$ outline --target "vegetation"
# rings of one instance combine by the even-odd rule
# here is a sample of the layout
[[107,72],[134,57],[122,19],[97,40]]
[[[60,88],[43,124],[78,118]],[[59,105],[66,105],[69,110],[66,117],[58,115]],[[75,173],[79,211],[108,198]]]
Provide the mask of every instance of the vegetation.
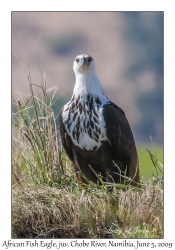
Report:
[[42,80],[41,85],[34,85],[29,74],[28,79],[30,94],[26,97],[21,97],[19,101],[14,98],[14,104],[13,123],[17,131],[16,136],[13,136],[13,151],[12,168],[13,172],[12,181],[12,193],[13,197],[12,206],[12,237],[15,238],[163,238],[163,198],[162,175],[162,166],[153,153],[153,152],[147,149],[149,155],[156,170],[155,175],[148,181],[142,181],[140,187],[133,187],[129,185],[123,185],[112,183],[102,183],[99,176],[99,184],[94,184],[90,182],[86,185],[79,185],[75,177],[71,164],[62,148],[59,138],[59,128],[56,122],[57,118],[53,112],[56,90],[53,91],[51,96],[46,87],[45,78],[41,76]]
[[[161,177],[162,176],[162,172],[158,170],[157,172],[155,167],[156,163],[156,159],[159,162],[158,165],[161,165],[161,169],[163,166],[160,162],[163,162],[163,148],[159,146],[154,147],[156,146],[151,145],[150,147],[151,149],[150,151],[147,146],[142,146],[138,147],[138,153],[140,169],[140,173],[141,179],[143,179],[145,181],[152,179],[153,176],[157,176]],[[151,155],[149,154],[151,151]]]

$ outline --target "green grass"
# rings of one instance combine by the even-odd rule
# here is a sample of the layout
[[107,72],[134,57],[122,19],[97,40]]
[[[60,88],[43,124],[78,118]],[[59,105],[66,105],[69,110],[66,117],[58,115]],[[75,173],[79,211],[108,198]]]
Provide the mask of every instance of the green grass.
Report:
[[[148,146],[145,145],[145,146],[138,147],[138,153],[140,169],[140,175],[141,179],[146,180],[147,180],[151,179],[153,175],[157,175],[155,167],[152,162],[150,157],[146,149]],[[163,147],[157,146],[151,146],[150,149],[153,154],[154,154],[158,161],[161,161],[159,162],[163,163]],[[159,173],[160,175],[160,172]]]

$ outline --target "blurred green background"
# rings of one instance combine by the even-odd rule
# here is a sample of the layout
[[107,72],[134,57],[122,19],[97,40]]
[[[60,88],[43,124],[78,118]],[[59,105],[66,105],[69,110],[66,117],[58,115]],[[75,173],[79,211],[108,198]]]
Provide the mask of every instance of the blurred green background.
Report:
[[[159,170],[158,173],[157,173],[155,168],[148,153],[143,146],[139,146],[138,149],[137,147],[139,160],[140,172],[140,176],[141,180],[149,180],[154,174],[154,176],[161,175],[161,173]],[[160,146],[155,146],[157,147],[150,146],[149,148],[158,161],[162,164],[163,164],[163,148]],[[160,166],[160,168],[163,174],[163,170]]]

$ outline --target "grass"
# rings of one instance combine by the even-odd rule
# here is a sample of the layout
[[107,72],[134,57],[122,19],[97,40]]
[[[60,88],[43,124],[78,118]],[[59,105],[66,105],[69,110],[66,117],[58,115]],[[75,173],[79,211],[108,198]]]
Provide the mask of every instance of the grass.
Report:
[[[140,175],[144,180],[148,180],[151,179],[153,175],[161,175],[161,173],[159,170],[157,174],[155,166],[153,163],[149,154],[146,150],[147,146],[141,146],[139,147],[138,148],[138,154],[140,166]],[[151,148],[154,148],[151,151],[156,158],[159,162],[163,162],[163,149],[159,146],[155,147],[151,146]]]
[[159,238],[163,237],[162,232],[162,222],[163,218],[162,209],[162,185],[160,182],[153,186],[151,182],[144,185],[141,190],[130,188],[126,190],[122,189],[116,190],[112,193],[105,192],[97,187],[86,188],[85,192],[78,187],[72,190],[68,187],[61,188],[45,186],[28,185],[23,189],[19,189],[13,190],[13,205],[12,220],[13,238]]
[[[30,94],[17,99],[13,98],[14,102],[13,123],[16,129],[16,134],[13,138],[12,181],[12,193],[13,197],[12,206],[12,237],[15,238],[163,238],[163,197],[162,174],[162,165],[153,151],[147,150],[147,160],[141,157],[140,165],[145,167],[149,165],[154,166],[155,172],[150,179],[146,181],[142,180],[140,188],[112,183],[106,183],[94,184],[90,182],[83,186],[78,184],[70,162],[63,149],[60,143],[59,136],[59,127],[57,127],[56,118],[53,109],[53,104],[56,90],[50,94],[46,87],[45,77],[41,75],[41,85],[32,84],[32,80],[29,72],[27,76]],[[113,190],[109,191],[107,185],[113,186]]]

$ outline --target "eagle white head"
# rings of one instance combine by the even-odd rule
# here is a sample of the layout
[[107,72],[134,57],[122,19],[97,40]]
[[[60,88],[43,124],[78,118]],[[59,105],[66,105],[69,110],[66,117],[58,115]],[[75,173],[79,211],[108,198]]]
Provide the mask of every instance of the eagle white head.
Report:
[[76,56],[76,57],[73,64],[73,69],[75,73],[76,77],[79,74],[87,75],[91,74],[95,74],[95,64],[93,58],[91,56],[84,54],[83,54]]
[[98,97],[101,101],[101,103],[106,102],[108,99],[98,78],[96,75],[95,68],[95,64],[93,58],[89,55],[85,54],[81,54],[81,55],[76,56],[73,65],[73,69],[75,73],[76,80],[75,85],[73,92],[74,97],[75,96],[80,95],[82,99],[86,99],[86,96],[90,94],[91,95]]

